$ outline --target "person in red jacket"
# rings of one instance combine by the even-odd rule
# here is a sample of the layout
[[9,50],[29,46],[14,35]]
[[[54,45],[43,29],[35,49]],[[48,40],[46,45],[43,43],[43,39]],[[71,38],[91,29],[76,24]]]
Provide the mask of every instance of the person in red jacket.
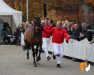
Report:
[[[45,52],[47,59],[48,60],[52,59],[51,58],[48,53],[48,47],[50,40],[50,38],[51,34],[46,32],[43,30],[42,32],[42,36],[43,44],[42,45],[43,49]],[[49,30],[52,28],[51,24],[49,23],[49,19],[47,17],[45,20],[45,25],[43,22],[43,25],[42,25],[44,29]]]
[[69,40],[69,35],[68,34],[64,28],[62,28],[62,22],[60,21],[58,21],[56,25],[56,27],[54,27],[50,30],[46,30],[44,27],[44,30],[45,32],[53,34],[52,35],[52,41],[54,50],[54,54],[56,57],[57,67],[61,68],[61,64],[60,66],[61,62],[61,58],[63,57],[63,45],[64,39],[65,37],[67,44]]

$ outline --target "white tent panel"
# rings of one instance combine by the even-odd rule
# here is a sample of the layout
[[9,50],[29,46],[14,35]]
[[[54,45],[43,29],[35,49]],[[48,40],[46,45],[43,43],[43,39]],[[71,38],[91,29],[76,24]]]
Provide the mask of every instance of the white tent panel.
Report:
[[17,27],[19,24],[21,24],[22,20],[22,12],[20,11],[15,10],[9,6],[2,0],[0,0],[0,15],[12,15],[13,17],[13,19]]
[[17,26],[21,24],[22,22],[22,15],[20,14],[13,14],[13,19],[16,25]]
[[2,0],[0,0],[0,10],[2,11],[6,11],[10,13],[10,12],[13,13],[18,13],[16,12],[21,13],[21,11],[18,11],[14,9],[9,6]]

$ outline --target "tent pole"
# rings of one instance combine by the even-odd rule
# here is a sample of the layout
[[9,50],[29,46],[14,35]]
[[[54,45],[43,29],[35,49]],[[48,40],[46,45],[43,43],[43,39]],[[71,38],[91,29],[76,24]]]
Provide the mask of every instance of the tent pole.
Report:
[[27,23],[28,21],[28,0],[26,0],[26,11],[27,15],[26,13],[27,17]]
[[10,16],[11,18],[11,28],[13,32],[13,28],[12,19],[12,15]]

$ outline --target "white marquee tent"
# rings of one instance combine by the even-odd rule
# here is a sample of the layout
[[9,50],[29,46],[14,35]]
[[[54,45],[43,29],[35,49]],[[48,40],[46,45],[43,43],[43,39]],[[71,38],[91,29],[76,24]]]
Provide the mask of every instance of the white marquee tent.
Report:
[[[22,12],[20,11],[18,11],[14,9],[9,6],[2,0],[0,0],[0,17],[1,19],[3,15],[5,17],[6,15],[6,18],[3,18],[3,20],[7,18],[9,16],[11,16],[11,21],[12,23],[10,24],[14,25],[15,23],[16,28],[20,23],[21,25],[22,19]],[[13,27],[14,27],[14,26],[13,25]]]

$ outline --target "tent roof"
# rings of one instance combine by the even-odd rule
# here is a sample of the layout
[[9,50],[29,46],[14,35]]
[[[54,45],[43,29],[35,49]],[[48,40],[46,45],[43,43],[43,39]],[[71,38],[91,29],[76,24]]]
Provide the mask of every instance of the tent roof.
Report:
[[9,6],[2,0],[0,0],[0,15],[11,15],[16,13],[21,14],[23,12],[19,11],[18,11],[14,9]]

